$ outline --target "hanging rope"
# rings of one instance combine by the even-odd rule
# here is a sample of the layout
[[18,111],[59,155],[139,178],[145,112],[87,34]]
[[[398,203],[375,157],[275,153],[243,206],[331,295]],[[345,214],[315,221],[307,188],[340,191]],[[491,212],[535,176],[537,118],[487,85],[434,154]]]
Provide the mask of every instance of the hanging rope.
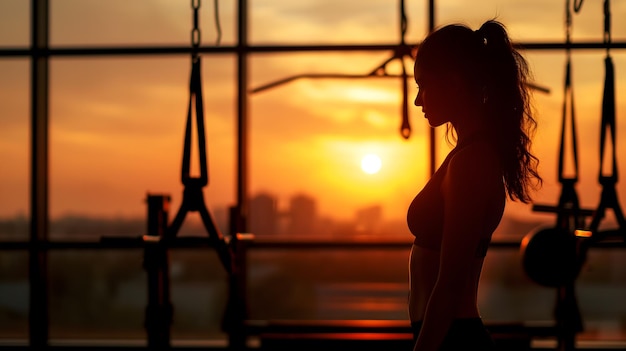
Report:
[[611,43],[611,19],[610,2],[609,0],[605,0],[603,8],[604,12],[604,24],[603,41],[606,47],[607,53],[607,57],[609,54],[609,50]]
[[[191,34],[192,57],[195,61],[199,54],[199,50],[201,39],[201,31],[199,27],[199,12],[201,4],[201,0],[191,0],[192,14],[192,18],[193,26]],[[218,0],[214,0],[213,3],[214,17],[214,21],[216,32],[216,40],[215,45],[217,46],[221,45],[222,31],[219,13],[219,5]]]
[[559,153],[558,178],[561,183],[566,179],[564,175],[565,134],[568,116],[568,101],[569,103],[569,122],[571,129],[572,154],[574,166],[574,176],[570,179],[574,182],[577,182],[579,173],[577,147],[577,139],[575,117],[575,112],[574,93],[572,84],[571,71],[571,30],[572,24],[570,7],[568,0],[566,8],[566,64],[564,88],[564,95],[562,109],[562,115],[561,136]]
[[199,47],[201,39],[201,34],[199,26],[199,16],[200,0],[191,0],[193,26],[191,32],[192,60],[197,60],[198,56]]
[[216,29],[216,35],[217,33],[216,40],[216,44],[214,45],[219,46],[221,43],[222,33],[220,19],[219,15],[219,11],[218,0],[214,0],[214,21]]
[[402,82],[402,91],[403,95],[402,110],[402,119],[400,131],[403,138],[408,139],[411,133],[411,129],[408,110],[409,103],[408,94],[408,77],[404,61],[405,51],[407,48],[405,40],[408,24],[405,8],[405,0],[400,0],[400,33],[401,37],[400,46],[401,46],[400,50],[404,52],[399,55],[402,70],[402,74],[401,78]]

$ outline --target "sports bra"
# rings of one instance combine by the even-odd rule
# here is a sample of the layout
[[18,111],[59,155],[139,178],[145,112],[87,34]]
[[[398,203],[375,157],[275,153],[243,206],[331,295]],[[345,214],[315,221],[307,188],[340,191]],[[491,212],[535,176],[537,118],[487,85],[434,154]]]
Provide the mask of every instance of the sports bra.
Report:
[[424,187],[415,197],[408,208],[407,215],[407,224],[410,231],[415,236],[414,245],[439,251],[441,244],[443,230],[444,212],[444,207],[442,183],[448,168],[449,161],[458,147],[451,151],[443,162]]
[[[449,153],[440,166],[420,192],[416,196],[411,203],[407,212],[407,224],[410,231],[415,237],[414,244],[418,246],[439,251],[441,246],[444,222],[444,200],[442,184],[448,169],[448,165],[451,159],[456,153],[470,144],[485,137],[485,133],[478,133],[465,140],[463,144],[459,144]],[[482,250],[481,255],[487,254],[485,250]],[[481,247],[486,246],[481,242]],[[488,239],[484,239],[488,244]]]

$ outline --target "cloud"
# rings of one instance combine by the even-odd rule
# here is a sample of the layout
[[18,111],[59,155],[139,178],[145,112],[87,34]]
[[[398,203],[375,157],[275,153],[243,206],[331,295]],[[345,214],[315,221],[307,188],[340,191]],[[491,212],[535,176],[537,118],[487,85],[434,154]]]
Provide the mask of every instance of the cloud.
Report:
[[327,0],[317,1],[308,0],[292,2],[266,2],[259,5],[251,4],[251,20],[252,24],[251,41],[256,42],[272,43],[276,42],[301,43],[337,43],[368,42],[393,42],[399,39],[397,27],[397,4],[384,0],[360,2],[332,1]]

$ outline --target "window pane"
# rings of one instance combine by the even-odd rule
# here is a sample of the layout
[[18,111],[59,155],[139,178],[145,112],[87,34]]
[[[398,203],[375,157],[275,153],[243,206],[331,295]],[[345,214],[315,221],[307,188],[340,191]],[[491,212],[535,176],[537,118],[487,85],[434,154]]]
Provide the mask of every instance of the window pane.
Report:
[[[251,0],[250,5],[250,42],[254,44],[348,44],[395,43],[399,42],[401,37],[400,22],[400,11],[399,2],[392,2],[384,0],[372,0],[364,1],[352,0],[339,2],[330,0],[320,1],[295,1],[289,2],[277,0]],[[407,43],[423,36],[427,28],[423,19],[427,18],[425,2],[413,2],[406,2],[405,9],[409,24],[406,35]]]
[[622,300],[626,293],[626,271],[624,267],[626,255],[623,249],[594,250],[592,249],[580,274],[577,287],[578,304],[588,333],[602,340],[626,340],[626,325],[623,320],[626,315],[626,307]]
[[141,267],[141,251],[65,251],[52,251],[49,256],[49,299],[50,339],[95,338],[141,338],[143,333],[144,309],[146,305],[146,282]]
[[[122,0],[109,0],[105,1],[93,0],[86,1],[78,0],[56,0],[51,2],[50,12],[51,28],[50,38],[52,46],[79,45],[160,45],[191,45],[191,31],[193,27],[193,12],[190,1],[146,0],[138,0],[130,2]],[[214,1],[203,1],[199,10],[199,27],[201,34],[201,45],[214,45],[218,38],[218,23],[215,19]],[[236,37],[236,1],[217,1],[219,8],[219,27],[221,31],[221,44],[232,45]]]
[[[472,28],[477,30],[484,21],[494,18],[506,25],[514,41],[552,41],[561,42],[565,40],[565,2],[547,2],[539,0],[528,1],[510,0],[491,0],[481,1],[480,6],[472,6],[468,3],[456,0],[441,0],[436,2],[437,25],[443,25],[456,22],[468,24]],[[572,41],[589,41],[602,42],[603,38],[604,19],[603,8],[601,4],[584,3],[579,13],[574,12],[572,7]],[[613,40],[623,40],[626,36],[626,24],[622,21],[615,21],[619,14],[623,14],[626,10],[626,5],[622,2],[611,2]]]
[[[58,238],[70,235],[140,235],[144,232],[103,233],[118,224],[130,231],[138,225],[127,222],[137,219],[144,224],[147,210],[145,200],[148,193],[168,193],[172,199],[170,211],[172,218],[182,202],[181,165],[184,135],[189,99],[190,60],[186,58],[152,58],[56,59],[51,63],[50,186],[50,214],[53,221],[65,222],[70,228],[55,227],[59,232],[52,232],[51,237]],[[235,159],[235,137],[233,60],[229,57],[210,57],[202,61],[204,113],[210,184],[204,188],[206,204],[222,214],[227,213],[225,207],[234,205]],[[90,229],[71,229],[82,218],[110,221],[109,225],[91,225]],[[193,133],[191,176],[199,176],[197,145]],[[219,218],[224,231],[226,218]],[[190,223],[200,217],[191,214]]]
[[[357,79],[304,78],[251,95],[251,166],[250,191],[253,198],[266,196],[277,204],[277,218],[288,223],[278,223],[277,233],[326,234],[356,234],[365,229],[370,234],[406,234],[405,211],[414,195],[413,189],[425,182],[428,164],[427,137],[428,130],[422,118],[418,119],[416,110],[409,105],[413,134],[409,140],[403,139],[400,133],[402,110],[402,83],[399,77]],[[253,89],[295,75],[315,73],[320,74],[348,74],[365,76],[390,57],[383,54],[313,54],[260,56],[251,58]],[[381,168],[371,175],[361,168],[362,158],[372,153],[380,157]],[[400,71],[398,60],[390,64],[388,72],[395,75]],[[413,101],[416,92],[411,88],[408,92],[408,104]],[[255,207],[250,211],[254,221]]]
[[[144,259],[142,250],[73,251],[54,251],[50,255],[50,336],[52,340],[77,339],[110,339],[146,341],[146,331],[144,327],[145,312],[148,302],[148,288],[146,271],[141,267]],[[172,329],[172,340],[223,338],[220,326],[226,300],[226,286],[227,280],[214,252],[193,250],[172,250],[170,254],[170,295],[174,310]]]
[[3,102],[0,106],[0,154],[3,165],[0,169],[0,220],[0,238],[14,240],[24,240],[28,237],[29,195],[30,173],[30,154],[29,79],[29,61],[20,59],[6,59],[0,61],[0,74],[3,78],[0,82],[0,94],[3,98]]
[[3,251],[0,256],[0,342],[12,339],[25,339],[28,335],[29,294],[28,275],[28,256],[27,252],[8,251]]
[[[579,165],[579,181],[576,188],[582,208],[597,209],[600,199],[601,187],[598,182],[600,145],[602,102],[605,75],[604,68],[605,53],[601,51],[573,51],[572,56],[571,70],[575,104],[575,111]],[[540,160],[540,167],[545,183],[541,190],[537,193],[536,202],[556,205],[561,190],[557,172],[561,127],[565,67],[566,59],[564,52],[530,52],[526,53],[535,74],[535,82],[551,89],[550,94],[535,93],[536,115],[539,124],[534,147]],[[564,172],[566,177],[574,176],[574,168],[570,138],[571,134],[567,129],[566,140],[566,153],[564,157]],[[626,164],[620,161],[620,155],[626,154],[626,146],[617,142],[616,156],[619,174],[626,171]],[[604,172],[611,172],[611,141],[607,140],[605,147]],[[610,209],[606,218],[601,221],[601,228],[609,228],[618,226]],[[626,64],[626,56],[621,51],[612,54],[615,68]],[[616,118],[626,113],[621,95],[616,93]],[[553,214],[536,213],[535,218],[548,218],[553,224],[556,219]],[[620,74],[615,74],[616,92],[624,81]],[[623,194],[624,188],[616,185],[617,194]],[[619,135],[619,121],[616,131]]]
[[282,320],[383,319],[393,319],[402,320],[407,318],[407,299],[408,249],[353,249],[347,250],[339,248],[278,250],[254,248],[250,250],[248,275],[248,297],[250,308],[250,320]]
[[14,0],[3,0],[0,4],[0,47],[4,46],[11,47],[24,47],[30,45],[30,1]]

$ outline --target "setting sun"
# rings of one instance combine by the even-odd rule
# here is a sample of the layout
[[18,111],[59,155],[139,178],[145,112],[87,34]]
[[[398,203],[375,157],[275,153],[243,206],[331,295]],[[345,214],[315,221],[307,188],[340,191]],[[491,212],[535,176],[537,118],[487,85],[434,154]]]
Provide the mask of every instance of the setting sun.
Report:
[[361,167],[364,172],[369,174],[373,174],[377,173],[380,169],[382,164],[380,157],[374,154],[368,154],[363,157],[361,161]]

